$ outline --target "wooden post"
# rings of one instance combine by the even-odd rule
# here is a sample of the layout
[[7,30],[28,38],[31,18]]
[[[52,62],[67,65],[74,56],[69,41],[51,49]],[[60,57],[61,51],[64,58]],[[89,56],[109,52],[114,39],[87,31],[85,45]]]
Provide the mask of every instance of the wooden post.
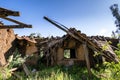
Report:
[[90,65],[89,56],[88,49],[86,45],[86,44],[87,43],[83,44],[84,52],[86,64],[88,71],[89,77],[93,76],[92,75],[92,73],[90,69]]
[[30,72],[25,64],[23,63],[22,67],[23,65],[23,69],[28,77],[30,74]]

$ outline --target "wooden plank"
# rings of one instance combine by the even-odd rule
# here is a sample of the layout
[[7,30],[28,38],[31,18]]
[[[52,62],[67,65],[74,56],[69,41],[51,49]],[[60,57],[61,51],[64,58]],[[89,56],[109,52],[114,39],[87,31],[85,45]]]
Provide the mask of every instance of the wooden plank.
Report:
[[85,56],[86,64],[88,71],[89,77],[93,76],[92,75],[92,73],[90,69],[90,65],[89,56],[88,49],[86,45],[86,44],[87,43],[83,44],[84,52]]
[[2,25],[1,27],[0,25],[0,29],[4,29],[11,28],[32,28],[32,25]]
[[0,11],[0,17],[3,18],[1,17],[13,16],[19,16],[19,12],[8,12]]
[[48,21],[52,24],[54,25],[58,28],[62,30],[67,33],[67,30],[61,27],[61,25],[57,24],[56,21],[54,21],[44,16],[44,19]]
[[20,13],[18,11],[14,11],[3,8],[0,7],[0,17],[4,17],[11,16],[20,16]]
[[21,78],[23,77],[21,76],[16,73],[11,73],[19,79],[19,80],[23,80]]
[[13,22],[17,24],[25,25],[27,25],[19,21],[6,17],[3,18],[3,19]]
[[23,63],[22,67],[23,65],[23,69],[28,77],[30,74],[30,72],[25,64]]

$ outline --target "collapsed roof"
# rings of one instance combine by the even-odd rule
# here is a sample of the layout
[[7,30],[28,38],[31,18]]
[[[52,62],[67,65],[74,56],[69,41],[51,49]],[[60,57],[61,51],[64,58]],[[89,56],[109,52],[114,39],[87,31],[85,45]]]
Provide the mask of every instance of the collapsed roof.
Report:
[[[84,45],[88,45],[86,46],[90,48],[94,51],[98,51],[97,52],[101,53],[102,49],[102,46],[108,42],[106,41],[101,42],[103,41],[99,41],[94,38],[89,38],[85,35],[87,34],[80,33],[82,32],[76,30],[75,28],[71,28],[69,29],[63,25],[57,22],[46,17],[43,18],[45,19],[54,25],[58,28],[62,30],[68,34],[66,35],[68,35],[73,38],[80,42],[81,43],[86,44]],[[113,62],[118,63],[118,59],[114,52],[113,51],[109,45],[109,48],[107,50],[103,51],[101,55],[102,55],[107,59],[110,61],[115,61]],[[54,45],[62,41],[61,40],[57,41],[57,42],[52,45]],[[49,47],[48,45],[49,48],[53,46],[51,46]]]

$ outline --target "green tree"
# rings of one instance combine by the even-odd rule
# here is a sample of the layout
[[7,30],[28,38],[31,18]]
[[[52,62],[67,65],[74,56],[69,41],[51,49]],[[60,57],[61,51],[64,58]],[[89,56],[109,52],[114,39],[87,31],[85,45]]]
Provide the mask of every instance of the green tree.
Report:
[[113,31],[112,33],[113,37],[116,37],[115,33],[117,33],[117,35],[120,42],[120,15],[119,11],[118,4],[113,4],[115,5],[110,6],[111,12],[112,10],[113,17],[115,17],[116,18],[115,23],[117,28],[115,32]]

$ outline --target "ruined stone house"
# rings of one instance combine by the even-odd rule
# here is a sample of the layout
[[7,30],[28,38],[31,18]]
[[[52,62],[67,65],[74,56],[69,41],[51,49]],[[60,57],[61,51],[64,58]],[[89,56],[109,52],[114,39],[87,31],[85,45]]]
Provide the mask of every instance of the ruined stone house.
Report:
[[[67,33],[67,34],[62,37],[40,38],[33,38],[35,39],[26,36],[18,37],[20,36],[15,36],[15,35],[12,29],[7,29],[10,28],[22,28],[26,27],[30,29],[31,25],[27,25],[15,20],[8,18],[5,17],[9,15],[14,15],[8,11],[9,14],[3,15],[1,17],[5,19],[14,22],[19,25],[8,25],[0,24],[0,52],[1,50],[0,57],[0,65],[2,65],[6,64],[6,59],[4,59],[8,57],[15,51],[16,47],[21,55],[22,53],[22,56],[29,55],[29,56],[32,55],[36,56],[32,59],[27,61],[29,62],[27,63],[36,64],[37,64],[38,61],[40,57],[41,58],[41,62],[45,63],[47,65],[69,65],[78,64],[82,65],[87,64],[88,67],[94,66],[94,65],[98,63],[98,64],[102,63],[103,59],[110,62],[113,61],[116,63],[118,62],[117,56],[116,55],[113,51],[113,49],[109,44],[108,47],[106,50],[102,51],[102,46],[104,46],[109,40],[114,43],[115,42],[116,44],[112,44],[113,46],[116,45],[118,41],[117,40],[103,37],[89,37],[74,28],[72,28],[68,29],[68,28],[62,25],[64,27],[62,27],[59,25],[48,19],[50,22],[59,28]],[[96,52],[101,53],[100,55],[94,56]],[[0,8],[1,12],[3,10],[5,10]],[[41,55],[43,56],[40,56]]]
[[[94,56],[96,51],[92,49],[89,45],[86,44],[86,48],[83,46],[85,46],[84,43],[80,42],[74,38],[72,37],[68,34],[61,37],[51,37],[50,39],[39,42],[38,43],[38,44],[42,50],[44,52],[41,52],[45,55],[43,56],[45,60],[44,60],[47,65],[69,65],[76,64],[85,65],[86,61],[85,56],[86,50],[88,50],[89,55],[88,55],[91,67],[92,66],[96,65],[94,64],[99,64],[103,62],[103,56],[105,57],[105,60],[111,62],[111,61],[118,62],[117,57],[114,52],[113,50],[114,49],[110,47],[110,45],[107,46],[109,46],[108,49],[107,50],[103,52],[103,55],[101,55]],[[79,38],[84,41],[86,41],[83,39],[87,38],[85,39],[90,43],[94,44],[94,48],[96,46],[101,50],[100,48],[106,44],[108,40],[109,41],[118,41],[118,40],[110,38],[104,37],[99,36],[89,37],[82,33],[81,34],[78,30],[78,32],[76,32],[84,38]],[[74,28],[69,29],[73,31],[74,31]],[[115,45],[118,43],[114,44],[116,43],[113,44]],[[91,46],[93,46],[92,44]],[[100,52],[102,53],[102,51]]]
[[[108,48],[106,50],[102,51],[102,47],[106,44],[107,44],[107,41],[111,40],[109,41],[115,41],[111,39],[110,38],[108,39],[107,39],[104,37],[92,37],[94,36],[90,37],[86,36],[86,34],[84,34],[74,28],[71,28],[69,29],[63,25],[57,22],[46,17],[43,18],[45,19],[54,25],[58,28],[62,30],[68,34],[63,36],[64,37],[58,38],[59,37],[55,38],[51,38],[48,40],[41,42],[40,41],[40,45],[45,45],[41,47],[43,52],[42,53],[44,54],[43,58],[47,60],[46,61],[45,63],[48,65],[70,65],[76,63],[82,64],[83,63],[87,65],[87,67],[94,66],[95,64],[99,64],[103,62],[103,60],[109,61],[110,62],[115,61],[113,62],[118,63],[118,59],[116,55],[110,45],[108,44]],[[93,56],[97,53],[101,53],[99,55],[95,56]],[[66,57],[65,55],[66,54],[70,57]]]

